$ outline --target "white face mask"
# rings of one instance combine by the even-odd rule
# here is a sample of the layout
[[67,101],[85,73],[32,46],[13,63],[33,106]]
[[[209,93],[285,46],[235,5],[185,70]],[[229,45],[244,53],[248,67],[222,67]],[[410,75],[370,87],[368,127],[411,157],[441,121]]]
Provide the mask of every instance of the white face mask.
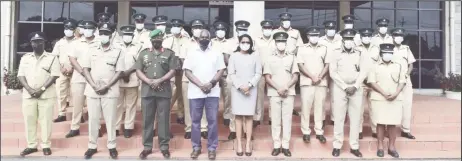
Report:
[[238,36],[243,36],[241,35],[247,34],[247,31],[239,30],[241,31],[237,31]]
[[347,49],[352,49],[354,46],[354,41],[352,40],[345,40],[344,43],[344,47]]
[[136,23],[135,26],[137,30],[140,30],[144,29],[144,23]]
[[225,32],[224,30],[217,30],[216,32],[216,36],[219,38],[224,38],[226,33]]
[[241,43],[239,46],[241,50],[246,51],[248,51],[250,48],[250,44],[245,44]]
[[181,32],[181,28],[179,27],[172,27],[170,31],[172,34],[180,34]]
[[382,56],[382,60],[385,62],[390,62],[392,60],[393,56],[393,54],[389,53],[383,53]]
[[69,29],[65,29],[64,32],[65,36],[68,37],[72,37],[74,33],[74,31]]
[[84,29],[79,27],[77,27],[78,30],[80,35],[83,35],[84,33]]
[[94,30],[92,29],[84,29],[84,36],[86,37],[90,37],[94,36]]
[[387,32],[387,27],[379,27],[379,33],[382,34],[386,34]]
[[317,36],[309,36],[308,38],[310,43],[313,44],[317,44],[319,39],[319,37]]
[[279,51],[284,51],[286,48],[286,43],[284,42],[278,42],[277,41],[276,46]]
[[270,29],[263,29],[263,35],[266,37],[270,37],[272,33],[272,30]]
[[122,38],[125,43],[131,43],[132,42],[133,36],[131,35],[123,35]]
[[102,44],[107,44],[109,42],[110,38],[110,36],[106,35],[100,35],[100,39]]
[[163,32],[165,32],[166,26],[162,25],[158,25],[160,26],[156,26],[156,29],[158,29],[162,31]]
[[282,27],[286,29],[290,28],[291,24],[291,22],[289,21],[282,21]]
[[336,32],[336,30],[332,29],[330,29],[326,31],[326,35],[329,37],[331,37],[335,36]]
[[371,37],[362,37],[361,39],[363,44],[370,44],[371,40]]
[[398,36],[394,37],[394,42],[397,44],[401,44],[402,43],[404,38],[401,36]]
[[344,27],[344,29],[353,29],[353,24],[345,24]]
[[201,33],[201,29],[193,29],[193,35],[194,37],[199,38]]

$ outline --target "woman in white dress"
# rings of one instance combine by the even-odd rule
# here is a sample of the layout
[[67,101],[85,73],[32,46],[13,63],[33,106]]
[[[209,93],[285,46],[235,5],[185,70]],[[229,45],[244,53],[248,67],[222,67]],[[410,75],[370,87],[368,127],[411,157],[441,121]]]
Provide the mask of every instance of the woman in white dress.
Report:
[[257,85],[262,73],[262,69],[259,55],[253,50],[253,41],[249,35],[246,34],[238,37],[239,45],[234,53],[230,57],[228,67],[228,75],[230,78],[232,83],[231,96],[231,108],[232,112],[235,117],[236,134],[237,144],[236,154],[239,156],[243,155],[241,138],[244,124],[246,129],[246,148],[245,152],[246,156],[252,156],[251,140],[253,124],[253,116],[255,112],[257,96],[257,88],[253,88]]

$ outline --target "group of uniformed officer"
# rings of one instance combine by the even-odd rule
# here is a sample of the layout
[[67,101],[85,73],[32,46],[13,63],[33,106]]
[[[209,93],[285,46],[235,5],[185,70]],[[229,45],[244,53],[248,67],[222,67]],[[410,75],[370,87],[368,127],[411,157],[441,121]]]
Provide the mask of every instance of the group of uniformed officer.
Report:
[[[188,50],[197,45],[202,30],[206,28],[204,21],[197,19],[190,21],[192,37],[183,28],[185,21],[177,19],[171,19],[172,27],[168,36],[165,32],[168,16],[157,16],[152,19],[156,27],[152,32],[144,27],[146,14],[134,14],[135,25],[121,26],[118,34],[115,24],[109,22],[110,14],[102,13],[97,16],[100,22],[68,20],[64,21],[64,37],[57,42],[51,54],[43,50],[45,35],[41,32],[35,32],[30,35],[33,52],[25,55],[21,59],[18,76],[24,86],[23,99],[23,110],[26,121],[26,131],[28,147],[20,154],[24,156],[37,151],[36,124],[38,119],[42,129],[42,147],[45,155],[51,155],[50,144],[52,112],[57,90],[59,113],[54,122],[66,121],[65,111],[68,106],[67,101],[72,103],[72,123],[67,138],[79,135],[80,123],[84,123],[83,112],[86,103],[89,119],[89,143],[85,158],[91,158],[97,151],[97,138],[102,136],[100,117],[105,119],[108,138],[107,145],[111,158],[117,158],[116,139],[123,124],[123,134],[127,139],[132,136],[137,108],[141,108],[143,115],[143,141],[144,149],[140,155],[143,160],[152,152],[154,134],[158,133],[161,152],[166,159],[170,157],[168,142],[172,136],[170,130],[170,109],[176,107],[177,122],[185,125],[185,139],[191,139],[191,119],[187,95],[189,80],[185,77],[181,67]],[[416,139],[410,133],[410,124],[412,101],[412,85],[409,77],[415,60],[408,46],[402,45],[404,30],[399,28],[393,29],[390,36],[387,31],[389,20],[384,18],[377,20],[378,34],[369,28],[358,30],[354,29],[354,16],[348,15],[342,17],[346,28],[340,32],[336,31],[337,25],[335,21],[327,21],[323,22],[325,35],[321,36],[322,27],[308,27],[304,35],[290,25],[292,14],[283,12],[280,16],[280,27],[273,29],[276,23],[268,19],[261,22],[261,35],[248,33],[249,22],[241,20],[234,24],[238,35],[249,34],[256,37],[254,50],[260,53],[263,67],[263,75],[258,84],[257,106],[254,117],[254,128],[263,121],[265,85],[270,102],[269,108],[271,129],[274,142],[273,157],[282,153],[286,156],[291,156],[289,145],[291,131],[292,115],[299,115],[294,109],[295,83],[300,81],[301,103],[301,127],[303,141],[309,143],[311,131],[309,127],[311,110],[314,114],[314,129],[316,137],[321,143],[326,143],[323,128],[329,122],[325,120],[325,101],[330,95],[331,110],[331,119],[334,125],[333,156],[339,156],[343,144],[345,115],[349,116],[349,141],[352,155],[362,157],[357,139],[362,139],[363,110],[366,105],[371,108],[370,92],[374,91],[367,82],[368,72],[381,62],[382,51],[390,53],[389,49],[393,48],[393,59],[400,63],[405,77],[402,104],[402,136],[411,139]],[[228,25],[222,21],[213,24],[216,37],[211,40],[212,48],[223,53],[225,64],[239,43],[237,36],[226,40]],[[235,139],[234,117],[231,112],[231,80],[224,75],[219,82],[224,103],[223,123],[230,129],[229,139]],[[207,122],[204,114],[201,125],[201,136],[207,139]],[[377,137],[376,125],[381,124],[373,121],[376,114],[370,114],[373,137]],[[309,42],[303,45],[302,36],[307,36]],[[56,90],[54,83],[57,78],[58,86]]]

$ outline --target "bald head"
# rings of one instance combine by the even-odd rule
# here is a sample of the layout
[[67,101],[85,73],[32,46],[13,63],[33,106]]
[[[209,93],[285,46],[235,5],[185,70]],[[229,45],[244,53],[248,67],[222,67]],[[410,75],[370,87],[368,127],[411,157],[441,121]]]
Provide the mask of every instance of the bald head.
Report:
[[200,39],[205,39],[210,40],[210,36],[211,38],[210,34],[211,35],[209,31],[205,29],[202,29],[201,33],[200,34]]

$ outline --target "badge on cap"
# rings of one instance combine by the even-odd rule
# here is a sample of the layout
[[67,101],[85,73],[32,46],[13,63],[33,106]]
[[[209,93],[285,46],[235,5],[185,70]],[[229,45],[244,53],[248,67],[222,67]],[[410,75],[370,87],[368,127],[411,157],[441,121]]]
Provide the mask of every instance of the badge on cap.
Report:
[[36,33],[34,37],[37,38],[41,37]]

